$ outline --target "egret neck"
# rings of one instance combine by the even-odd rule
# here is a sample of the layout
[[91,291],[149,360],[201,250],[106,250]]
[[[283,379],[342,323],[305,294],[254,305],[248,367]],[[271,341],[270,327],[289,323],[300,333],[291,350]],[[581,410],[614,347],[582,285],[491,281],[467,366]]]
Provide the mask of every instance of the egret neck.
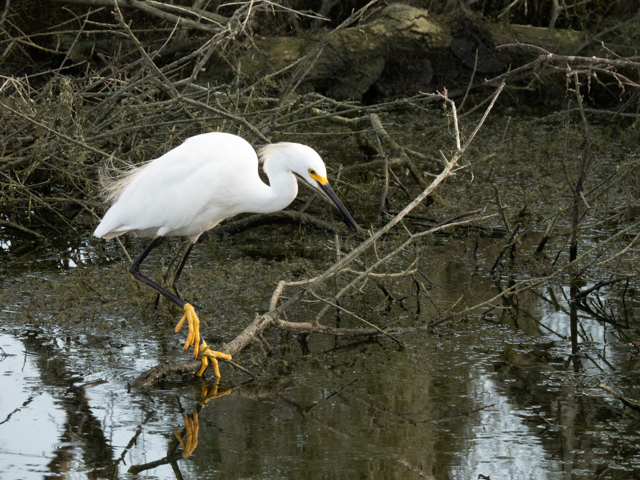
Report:
[[263,169],[267,176],[269,181],[269,186],[262,182],[262,188],[254,190],[251,194],[251,210],[245,210],[255,213],[270,213],[282,210],[287,206],[296,198],[298,191],[298,185],[297,180],[293,173],[290,165],[290,157],[277,154],[276,151],[270,150],[265,157]]

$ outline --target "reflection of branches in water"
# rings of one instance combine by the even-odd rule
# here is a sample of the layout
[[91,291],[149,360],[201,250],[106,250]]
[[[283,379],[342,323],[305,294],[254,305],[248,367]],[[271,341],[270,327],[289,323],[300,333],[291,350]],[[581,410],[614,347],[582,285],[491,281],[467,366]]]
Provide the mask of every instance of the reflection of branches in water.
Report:
[[0,425],[1,425],[9,421],[13,415],[29,405],[36,397],[36,395],[30,395],[28,399],[24,401],[22,405],[21,406],[16,408],[12,411],[8,413],[4,420],[0,421]]
[[476,310],[483,308],[495,308],[495,302],[504,297],[517,295],[538,286],[543,285],[554,279],[566,274],[581,265],[583,261],[611,246],[611,244],[619,240],[631,231],[640,227],[640,220],[619,231],[604,240],[597,243],[580,255],[574,260],[557,269],[548,275],[522,280],[518,282],[514,282],[507,287],[502,289],[498,294],[473,306],[468,307],[456,313],[459,315],[471,314]]
[[138,437],[142,434],[142,428],[148,421],[152,419],[155,414],[155,411],[148,411],[142,423],[138,426],[134,435],[128,443],[124,449],[119,459],[117,460],[116,465],[123,463],[124,465],[124,459],[126,455],[137,442]]
[[636,411],[640,411],[640,401],[636,400],[632,400],[618,392],[607,386],[601,383],[600,383],[599,387],[618,399],[626,406]]
[[[593,300],[587,297],[592,294],[607,286],[628,280],[627,277],[606,282],[601,282],[592,287],[581,292],[574,286],[570,287],[573,297],[566,295],[564,289],[560,289],[565,303],[561,304],[557,299],[552,287],[547,287],[548,297],[532,288],[531,292],[538,298],[552,305],[556,312],[561,312],[575,322],[571,330],[571,335],[566,337],[555,331],[532,314],[521,308],[509,298],[505,298],[504,303],[511,312],[514,321],[521,313],[541,328],[565,340],[570,340],[573,347],[573,360],[577,361],[580,356],[590,360],[592,364],[602,371],[602,367],[585,352],[578,352],[578,339],[585,343],[594,341],[593,337],[584,327],[577,312],[582,312],[586,314],[605,328],[609,326],[613,327],[619,339],[640,351],[640,345],[630,339],[627,333],[630,327],[628,320],[622,322],[616,315],[613,309],[607,310],[598,293]],[[595,352],[600,361],[613,371],[617,370],[601,352]]]
[[[638,343],[631,340],[628,334],[631,326],[626,315],[626,305],[624,305],[624,297],[626,293],[626,287],[622,294],[622,300],[625,317],[624,322],[619,318],[619,314],[612,308],[607,309],[599,294],[600,290],[606,286],[610,286],[620,282],[628,282],[628,277],[599,283],[583,291],[578,291],[575,287],[571,288],[572,297],[565,294],[564,290],[560,290],[566,303],[562,304],[557,300],[552,287],[548,287],[549,298],[533,289],[531,290],[537,297],[551,304],[556,311],[564,313],[568,318],[573,318],[576,323],[576,329],[572,330],[570,339],[573,346],[577,346],[579,338],[584,343],[595,341],[590,331],[585,330],[578,312],[584,313],[597,322],[603,327],[605,334],[614,332],[617,339],[640,351],[640,347]],[[597,358],[612,371],[619,370],[606,357],[605,353],[596,350]],[[578,353],[576,347],[575,358],[581,356],[589,360],[599,369],[603,371],[602,367],[584,351]],[[549,327],[533,316],[526,312],[529,317],[543,328],[552,331]],[[613,327],[613,330],[607,330],[607,327]],[[595,293],[595,298],[588,298]]]
[[[25,336],[21,338],[27,351],[38,356],[36,363],[40,373],[40,380],[42,384],[57,387],[52,390],[54,397],[59,391],[58,405],[66,415],[65,423],[62,429],[61,442],[68,445],[55,451],[54,457],[48,466],[52,473],[63,476],[68,473],[74,457],[81,455],[86,464],[93,466],[93,476],[111,478],[117,474],[117,461],[114,461],[113,450],[102,429],[102,424],[92,413],[84,387],[77,384],[75,377],[71,375],[64,360],[39,332],[31,331]],[[79,437],[84,441],[78,442]]]
[[134,465],[129,468],[128,473],[134,475],[136,475],[144,471],[156,468],[163,465],[170,464],[176,473],[176,478],[181,478],[181,476],[178,476],[179,472],[179,468],[177,471],[177,462],[183,458],[182,453],[178,452],[179,453],[172,453],[161,459],[141,465]]
[[609,313],[603,308],[599,297],[598,295],[597,300],[589,302],[587,299],[572,302],[572,304],[576,306],[576,308],[586,313],[594,319],[598,321],[599,323],[612,326],[623,341],[633,344],[639,351],[640,349],[628,336],[626,332],[630,327],[627,321],[623,322],[619,321],[613,312]]

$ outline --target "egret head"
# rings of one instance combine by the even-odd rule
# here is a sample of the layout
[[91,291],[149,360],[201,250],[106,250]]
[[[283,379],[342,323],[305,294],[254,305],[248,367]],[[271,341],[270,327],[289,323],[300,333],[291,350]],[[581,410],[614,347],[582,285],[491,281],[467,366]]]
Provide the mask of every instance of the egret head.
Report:
[[357,232],[359,228],[355,221],[333,190],[328,182],[325,164],[317,152],[313,149],[307,146],[300,144],[289,144],[296,152],[295,165],[292,171],[297,174],[326,195],[334,204],[342,214],[346,224]]
[[265,170],[269,176],[267,160],[272,158],[277,163],[302,178],[312,186],[319,189],[323,193],[331,200],[342,214],[346,224],[357,232],[359,228],[355,221],[332,189],[328,182],[325,164],[319,155],[315,150],[308,146],[296,143],[278,143],[265,146],[260,151],[260,157],[265,163]]
[[284,156],[288,157],[286,163],[291,171],[303,179],[312,186],[317,188],[328,183],[326,169],[325,165],[319,154],[312,148],[302,144],[294,143],[281,143],[274,146],[282,146],[280,151]]

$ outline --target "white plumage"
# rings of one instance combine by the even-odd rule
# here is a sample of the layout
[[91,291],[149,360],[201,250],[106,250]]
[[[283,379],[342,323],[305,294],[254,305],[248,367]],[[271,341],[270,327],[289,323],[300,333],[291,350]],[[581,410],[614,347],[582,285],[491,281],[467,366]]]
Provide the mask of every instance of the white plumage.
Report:
[[291,172],[295,172],[312,185],[319,186],[319,182],[310,175],[310,170],[322,179],[326,179],[326,169],[319,155],[310,147],[294,143],[281,143],[266,146],[260,151],[270,186],[266,185],[258,175],[258,156],[249,143],[237,136],[225,133],[208,133],[189,138],[184,143],[158,158],[129,173],[114,192],[115,201],[94,232],[94,236],[109,239],[133,230],[142,236],[187,236],[194,243],[203,231],[213,227],[223,220],[239,213],[269,213],[283,209],[293,201],[297,194],[297,183]]

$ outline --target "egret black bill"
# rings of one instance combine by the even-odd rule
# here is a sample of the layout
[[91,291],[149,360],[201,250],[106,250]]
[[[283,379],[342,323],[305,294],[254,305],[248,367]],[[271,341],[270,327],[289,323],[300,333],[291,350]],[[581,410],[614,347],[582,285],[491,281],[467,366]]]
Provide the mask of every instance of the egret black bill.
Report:
[[356,232],[358,232],[359,228],[357,224],[331,187],[328,182],[322,183],[318,182],[318,187],[335,205],[342,214],[343,216],[343,221],[351,228]]

